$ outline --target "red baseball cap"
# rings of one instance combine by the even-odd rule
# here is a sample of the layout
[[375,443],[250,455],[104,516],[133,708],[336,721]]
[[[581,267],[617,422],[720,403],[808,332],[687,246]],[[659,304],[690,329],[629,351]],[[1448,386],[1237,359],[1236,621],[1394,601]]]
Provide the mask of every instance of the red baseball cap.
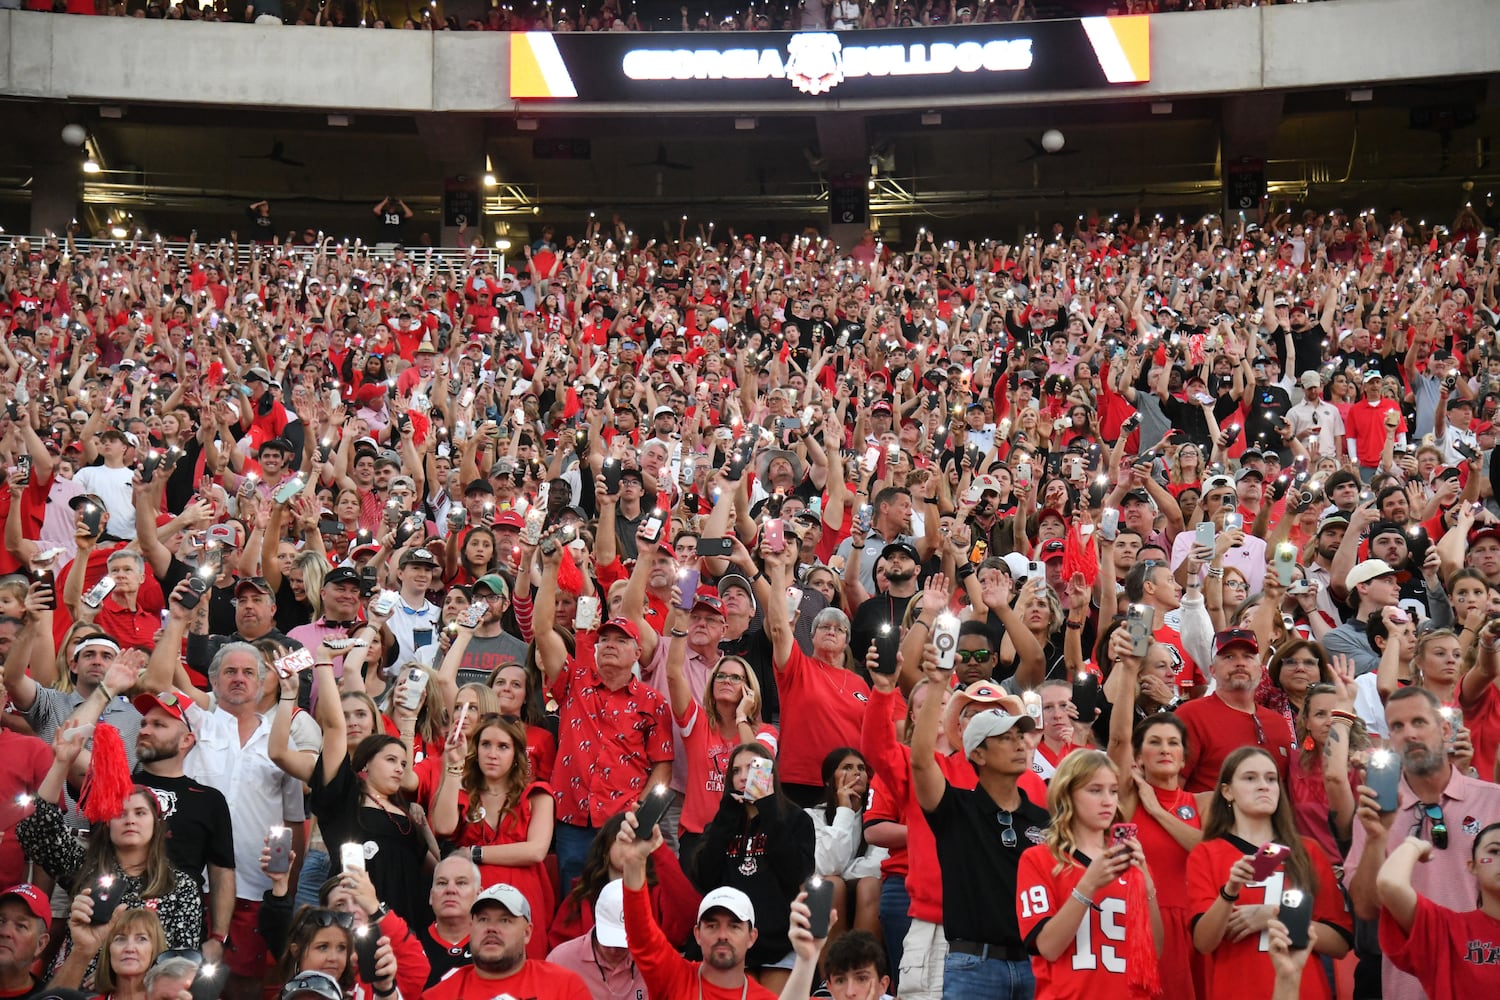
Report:
[[190,702],[187,697],[174,690],[157,693],[148,692],[136,696],[132,702],[133,706],[143,717],[153,709],[159,708],[174,718],[191,727],[186,714]]
[[0,894],[0,900],[16,897],[24,901],[32,914],[38,919],[47,924],[51,922],[51,910],[48,896],[35,885],[28,883],[21,883],[11,887]]
[[639,644],[640,640],[639,632],[634,623],[625,617],[616,617],[605,622],[599,629],[601,636],[604,631],[612,629],[617,630],[625,634],[633,641]]
[[1236,645],[1246,646],[1253,653],[1259,653],[1259,645],[1257,637],[1253,630],[1240,628],[1233,628],[1218,632],[1215,637],[1215,656]]
[[500,513],[495,519],[494,523],[496,527],[505,527],[519,529],[524,528],[525,524],[524,516],[514,509],[510,508]]
[[1065,542],[1061,539],[1050,539],[1043,544],[1040,551],[1042,561],[1049,561],[1055,558],[1063,558],[1065,553]]

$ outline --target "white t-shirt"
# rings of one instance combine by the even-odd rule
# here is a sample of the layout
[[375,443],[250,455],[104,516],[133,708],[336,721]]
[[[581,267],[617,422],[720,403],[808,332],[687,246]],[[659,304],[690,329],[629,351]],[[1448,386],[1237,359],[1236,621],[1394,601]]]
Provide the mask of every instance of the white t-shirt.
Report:
[[106,533],[117,538],[132,540],[136,537],[136,520],[132,489],[134,471],[131,467],[111,468],[101,465],[83,467],[75,475],[73,481],[81,486],[84,492],[95,494],[103,501],[109,516],[105,529]]

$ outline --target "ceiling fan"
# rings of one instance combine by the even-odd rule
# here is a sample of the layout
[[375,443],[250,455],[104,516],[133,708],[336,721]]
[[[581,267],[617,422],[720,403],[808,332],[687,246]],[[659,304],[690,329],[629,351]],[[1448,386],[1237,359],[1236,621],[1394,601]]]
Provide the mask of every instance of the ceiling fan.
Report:
[[270,152],[264,154],[242,155],[238,158],[255,159],[265,159],[291,167],[304,167],[305,163],[284,156],[284,143],[278,139],[274,139]]

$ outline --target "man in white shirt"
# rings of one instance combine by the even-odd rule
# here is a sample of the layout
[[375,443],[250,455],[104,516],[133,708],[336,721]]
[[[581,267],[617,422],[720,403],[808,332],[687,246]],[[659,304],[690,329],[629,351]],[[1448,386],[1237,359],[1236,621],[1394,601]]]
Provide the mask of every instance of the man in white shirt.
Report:
[[1288,411],[1287,420],[1295,437],[1302,438],[1314,458],[1325,456],[1339,457],[1343,454],[1345,431],[1342,417],[1336,407],[1323,398],[1322,378],[1318,370],[1309,370],[1301,376],[1303,400]]
[[86,466],[75,474],[74,481],[82,491],[95,495],[102,500],[109,515],[106,532],[113,537],[132,541],[136,536],[136,522],[132,483],[134,471],[127,459],[133,447],[124,433],[114,428],[107,428],[98,435],[97,452],[104,458],[104,464]]
[[[272,882],[261,870],[260,856],[267,833],[271,827],[291,826],[294,831],[294,849],[301,855],[301,824],[306,818],[301,783],[276,765],[270,758],[269,737],[276,711],[294,711],[292,704],[264,710],[262,700],[270,669],[262,654],[249,643],[231,642],[220,647],[208,670],[215,705],[208,712],[194,705],[187,717],[197,741],[185,763],[185,773],[196,781],[220,789],[228,802],[233,819],[236,889],[235,911],[224,953],[230,976],[224,996],[232,1000],[254,1000],[260,993],[265,970],[266,944],[256,929],[260,901]],[[183,608],[174,593],[162,646],[178,649],[192,612]]]
[[399,559],[397,576],[400,598],[386,625],[398,648],[396,663],[403,664],[415,658],[416,651],[436,642],[436,635],[441,609],[428,601],[426,595],[438,566],[435,557],[427,549],[419,547],[406,550]]

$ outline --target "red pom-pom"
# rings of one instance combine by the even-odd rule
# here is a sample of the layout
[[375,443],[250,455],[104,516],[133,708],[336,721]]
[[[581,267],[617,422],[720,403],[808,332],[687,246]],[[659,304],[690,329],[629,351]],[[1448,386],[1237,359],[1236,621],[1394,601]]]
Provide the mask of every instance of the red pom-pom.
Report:
[[583,577],[582,572],[574,560],[571,550],[564,545],[558,572],[558,586],[560,590],[577,596],[582,593],[583,585]]
[[1147,895],[1145,874],[1136,868],[1130,868],[1127,874],[1125,912],[1126,916],[1126,965],[1127,983],[1133,997],[1155,998],[1162,994],[1155,943],[1150,920],[1150,902]]
[[81,812],[91,824],[109,821],[121,815],[127,797],[134,787],[123,742],[117,729],[107,724],[98,724],[94,732],[91,765],[81,791],[79,804]]

